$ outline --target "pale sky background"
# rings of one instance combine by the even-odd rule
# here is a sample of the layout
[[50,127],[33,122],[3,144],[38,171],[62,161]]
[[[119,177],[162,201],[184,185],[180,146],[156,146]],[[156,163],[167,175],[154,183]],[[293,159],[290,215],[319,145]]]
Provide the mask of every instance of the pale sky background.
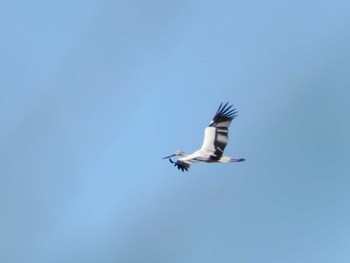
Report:
[[[158,262],[183,263],[204,262],[271,263],[350,262],[350,120],[350,1],[242,1],[142,1],[138,0],[122,1],[0,1],[0,263],[33,263]],[[186,173],[180,172],[162,157],[178,149],[191,153],[201,146],[204,128],[208,125],[219,104],[228,100],[239,110],[239,116],[231,125],[227,155],[246,158],[247,162],[222,165],[196,164]]]

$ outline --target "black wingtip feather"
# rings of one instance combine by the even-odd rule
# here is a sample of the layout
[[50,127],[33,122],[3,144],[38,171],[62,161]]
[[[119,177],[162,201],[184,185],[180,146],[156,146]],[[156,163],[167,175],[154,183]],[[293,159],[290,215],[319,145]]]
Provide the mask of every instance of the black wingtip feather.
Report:
[[184,165],[180,162],[175,162],[174,165],[176,167],[180,170],[182,170],[182,172],[187,171],[188,171],[188,167]]
[[173,164],[174,164],[174,166],[178,168],[180,170],[182,170],[182,172],[187,171],[188,171],[189,166],[187,166],[181,162],[179,161],[174,162],[171,158],[169,158],[169,162]]
[[233,105],[229,105],[228,101],[226,104],[221,103],[213,119],[211,124],[208,126],[214,126],[218,123],[227,121],[231,121],[236,117],[238,116],[238,112],[234,107],[232,110]]

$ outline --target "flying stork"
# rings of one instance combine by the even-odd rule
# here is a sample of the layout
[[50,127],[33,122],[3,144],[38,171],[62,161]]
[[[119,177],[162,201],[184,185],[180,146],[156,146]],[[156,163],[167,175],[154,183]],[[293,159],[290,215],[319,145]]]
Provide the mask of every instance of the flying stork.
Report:
[[[215,163],[241,162],[246,160],[242,158],[236,159],[227,156],[223,156],[223,153],[228,141],[228,128],[232,121],[237,115],[236,109],[231,109],[233,105],[230,105],[221,103],[215,115],[209,125],[205,130],[205,134],[203,143],[201,148],[193,153],[188,155],[181,151],[177,151],[173,154],[165,157],[163,159],[169,158],[169,161],[175,165],[178,169],[183,171],[187,171],[192,163],[200,162]],[[181,156],[175,162],[170,158],[174,156]]]

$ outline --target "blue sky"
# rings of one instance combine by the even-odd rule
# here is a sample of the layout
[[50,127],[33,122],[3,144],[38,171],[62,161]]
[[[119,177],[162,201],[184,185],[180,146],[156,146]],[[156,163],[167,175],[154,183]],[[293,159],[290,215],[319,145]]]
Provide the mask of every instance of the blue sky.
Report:
[[[349,174],[348,157],[350,153],[349,133],[350,37],[349,1],[94,1],[0,1],[0,117],[0,161],[0,262],[298,262],[349,262],[350,236]],[[190,153],[201,146],[204,131],[220,102],[232,102],[239,111],[239,116],[231,125],[227,155],[246,158],[247,162],[222,165],[197,164],[187,173],[182,173],[160,158],[178,149]]]

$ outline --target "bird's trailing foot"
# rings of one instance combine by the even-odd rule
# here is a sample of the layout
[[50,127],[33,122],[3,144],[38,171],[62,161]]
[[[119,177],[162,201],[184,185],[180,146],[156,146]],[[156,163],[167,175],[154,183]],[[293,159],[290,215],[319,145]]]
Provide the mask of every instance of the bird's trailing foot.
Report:
[[240,158],[238,159],[231,159],[230,162],[242,162],[246,160],[244,158]]

